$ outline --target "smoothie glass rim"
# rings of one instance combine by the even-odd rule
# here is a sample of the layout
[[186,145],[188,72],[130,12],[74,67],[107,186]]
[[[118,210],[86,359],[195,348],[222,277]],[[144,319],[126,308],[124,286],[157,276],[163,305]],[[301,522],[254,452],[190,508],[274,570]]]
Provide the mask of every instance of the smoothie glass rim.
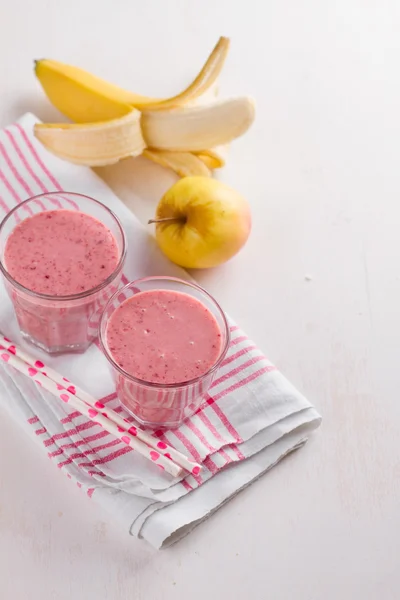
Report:
[[[15,212],[28,203],[39,199],[45,197],[53,196],[57,194],[64,194],[69,196],[82,197],[87,199],[95,203],[105,209],[114,220],[117,225],[122,241],[122,246],[120,258],[113,272],[102,282],[93,288],[76,294],[66,295],[58,295],[45,294],[31,290],[27,288],[14,279],[7,270],[3,260],[3,255],[0,253],[0,270],[4,277],[15,287],[19,290],[31,296],[45,300],[52,301],[56,300],[62,302],[83,299],[102,290],[114,280],[123,267],[127,252],[127,240],[126,235],[120,220],[114,212],[101,202],[90,196],[76,192],[62,191],[47,192],[33,196],[17,204],[14,208],[10,210],[0,223],[0,237],[5,225]],[[85,212],[72,209],[60,209],[54,208],[53,210],[71,210],[71,212]],[[42,209],[40,212],[49,212]],[[97,219],[103,224],[101,220]]]
[[[224,311],[214,297],[206,290],[201,286],[196,283],[172,276],[148,276],[131,281],[114,293],[106,304],[101,317],[99,327],[99,340],[100,348],[108,361],[118,372],[126,378],[136,383],[147,387],[159,389],[166,389],[183,388],[194,384],[213,373],[219,368],[227,353],[231,341],[230,334],[230,329],[227,317]],[[134,376],[123,369],[115,362],[108,348],[106,336],[108,318],[107,313],[109,307],[118,296],[131,286],[145,282],[158,281],[173,281],[193,288],[205,295],[214,305],[221,317],[225,330],[225,342],[218,358],[212,366],[202,374],[189,380],[173,383],[161,383],[151,382]]]

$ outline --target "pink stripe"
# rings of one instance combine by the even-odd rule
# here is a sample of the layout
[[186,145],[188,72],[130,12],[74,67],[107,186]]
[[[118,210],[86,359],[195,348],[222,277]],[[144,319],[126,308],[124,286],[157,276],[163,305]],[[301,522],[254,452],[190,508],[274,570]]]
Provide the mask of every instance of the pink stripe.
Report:
[[227,355],[229,356],[222,362],[222,366],[225,366],[244,355],[253,350],[255,350],[258,348],[254,345],[251,345],[247,347],[242,349],[231,355]]
[[210,406],[215,413],[219,418],[224,426],[230,434],[237,442],[242,441],[238,433],[229,420],[225,414],[215,402],[214,398],[209,397],[207,401]]
[[[33,145],[30,141],[28,137],[22,127],[17,123],[13,125],[20,131],[20,132],[26,144],[31,152],[37,163],[53,184],[57,191],[62,191],[62,187],[60,185],[47,168],[40,158]],[[62,198],[72,206],[75,210],[79,210],[79,208],[75,201],[68,197],[60,196]],[[51,198],[51,200],[56,206],[62,207],[61,202],[55,198]]]
[[127,453],[132,451],[132,448],[128,446],[124,445],[124,447],[110,454],[105,457],[96,459],[89,463],[80,463],[79,466],[80,468],[90,467],[93,465],[101,465],[113,460]]
[[[170,435],[174,434],[184,445],[189,452],[192,453],[193,457],[197,462],[201,462],[201,458],[196,449],[186,437],[186,436],[179,431],[179,429],[175,429],[177,430],[170,431],[169,434]],[[163,439],[166,443],[174,446],[166,435],[161,431],[157,431],[154,435]],[[203,484],[202,483],[202,479],[200,475],[196,475],[192,474],[192,476],[199,485]]]
[[99,399],[100,402],[104,404],[105,404],[117,398],[117,396],[116,392],[114,392],[110,394]]
[[32,169],[21,150],[14,137],[12,133],[8,129],[4,129],[5,133],[8,137],[16,152],[21,161],[28,172],[34,180],[36,184],[40,187],[41,191],[44,193],[48,192],[48,190],[41,180],[39,178]]
[[[10,130],[6,129],[4,131],[14,148],[23,165],[35,182],[40,188],[43,193],[48,193],[48,188],[43,183],[32,169]],[[26,192],[30,196],[34,196],[35,192],[30,187],[27,182],[15,168],[10,163],[10,167],[12,170],[14,175],[22,186],[23,186]],[[62,208],[62,204],[58,199],[50,197],[50,201],[59,208]],[[46,206],[40,198],[38,198],[34,201],[40,206],[42,210],[46,210]],[[67,199],[67,201],[71,201]]]
[[65,417],[60,420],[61,423],[64,424],[71,422],[74,419],[83,415],[78,411],[76,411],[69,414],[69,415]]
[[[15,203],[18,204],[21,202],[21,199],[7,179],[2,170],[0,168],[0,179],[4,184],[14,199]],[[31,209],[30,208],[30,207],[25,206],[24,209],[31,215],[33,214]]]
[[50,437],[43,442],[44,446],[46,447],[50,446],[54,444],[56,440],[61,439],[65,437],[69,437],[68,432],[64,432],[66,433],[58,434],[53,435],[55,436]]
[[56,434],[48,439],[44,441],[44,445],[47,446],[52,445],[56,440],[63,439],[72,435],[76,435],[79,430],[85,430],[95,426],[97,424],[92,421],[88,421],[80,425],[78,425],[75,429],[71,429],[65,432],[60,433]]
[[83,431],[92,427],[98,424],[93,421],[87,421],[83,423],[76,426],[76,431],[78,432]]
[[35,432],[36,435],[41,435],[47,432],[46,428],[40,428],[42,429],[37,429]]
[[217,449],[212,446],[211,446],[205,437],[192,421],[191,419],[190,419],[185,422],[185,424],[198,438],[201,442],[207,449],[209,452],[214,453]]
[[213,461],[210,456],[207,456],[203,463],[206,467],[212,474],[216,474],[218,471],[219,470],[217,466]]
[[20,185],[23,187],[28,196],[32,196],[34,195],[32,191],[21,176],[15,167],[10,158],[2,142],[0,142],[0,151],[4,158],[11,172]]
[[189,491],[193,490],[193,487],[189,484],[191,483],[187,482],[185,479],[181,481],[182,484],[187,491]]
[[39,422],[39,418],[35,415],[35,416],[28,419],[28,423],[30,424],[34,424],[38,422]]
[[237,375],[244,370],[249,367],[257,363],[258,362],[266,360],[264,356],[263,355],[259,356],[253,357],[246,362],[236,367],[213,382],[212,387],[213,388],[217,386],[227,380]]
[[[59,198],[55,198],[51,196],[48,196],[49,200],[56,206],[59,208],[63,208],[63,206],[60,200],[57,199]],[[71,204],[75,207],[76,206],[78,206],[73,203]],[[65,201],[65,197],[64,197],[60,195],[60,197],[62,197]],[[71,203],[71,202],[68,198],[67,201]],[[54,193],[53,191],[52,193]]]
[[239,336],[231,341],[230,346],[231,347],[232,347],[244,341],[248,340],[247,336]]
[[182,443],[185,447],[190,453],[195,461],[198,462],[202,462],[201,456],[195,447],[189,439],[178,429],[169,432],[174,434]]
[[[42,191],[47,192],[47,189],[33,171],[22,152],[11,132],[7,129],[4,129],[5,133],[10,140],[20,159],[25,167],[41,188]],[[21,175],[12,162],[6,151],[5,147],[0,143],[0,149],[11,171],[16,179],[24,189],[30,198],[35,195],[33,191],[26,181]],[[46,210],[44,203],[38,198],[34,201],[39,205],[42,210]],[[62,206],[59,200],[51,198],[51,201],[56,205],[60,207]],[[23,201],[21,197],[19,201]],[[72,203],[75,207],[76,203]]]
[[95,490],[95,488],[88,488],[87,493],[88,497],[91,498]]
[[60,447],[66,450],[67,449],[72,449],[77,448],[82,445],[88,444],[93,441],[96,441],[110,435],[106,430],[102,430],[102,431],[98,433],[81,439],[75,443],[75,442],[70,443],[68,444],[64,444]]
[[6,203],[0,195],[0,206],[4,211],[7,215],[9,211],[9,209]]
[[227,465],[233,461],[226,452],[222,449],[220,449],[219,452],[218,452],[221,457],[225,459]]
[[227,442],[222,436],[216,428],[209,419],[207,415],[204,413],[203,409],[200,409],[200,411],[196,413],[196,414],[216,439],[222,443],[227,443]]
[[[242,380],[233,384],[233,385],[217,394],[213,398],[215,403],[218,400],[222,397],[231,392],[242,387],[260,376],[268,372],[272,371],[276,369],[276,367],[270,366],[265,366],[257,371],[249,375],[249,376]],[[243,440],[238,439],[237,442],[241,442]],[[218,405],[212,404],[213,407]]]
[[237,444],[232,444],[229,446],[233,451],[238,457],[240,461],[245,459],[245,457],[236,445]]
[[[95,475],[103,477],[104,476],[106,476],[103,473],[94,469],[95,470],[90,470],[88,471],[85,467],[85,472],[91,477]],[[62,466],[67,466],[67,465],[72,463],[73,462],[72,459],[68,459],[66,462],[65,460],[61,467],[60,466],[60,464],[56,465],[59,467],[62,468]],[[76,465],[80,467],[80,464]]]
[[124,407],[120,405],[115,408],[114,411],[115,412],[119,414],[124,413],[124,418],[125,418],[130,422],[134,421],[134,418],[130,415],[126,413]]
[[125,274],[122,274],[121,279],[122,284],[125,285],[129,283],[129,281],[127,277],[126,278]]
[[233,332],[238,330],[240,328],[236,325],[232,325],[234,326],[230,326],[230,331]]
[[26,144],[34,158],[45,174],[49,179],[56,189],[58,191],[62,191],[61,187],[57,181],[50,172],[42,161],[28,137],[26,133],[20,124],[16,123],[14,126],[19,130]]
[[87,451],[86,454],[87,455],[98,452],[98,451],[112,447],[122,443],[119,439],[115,439],[111,441],[95,447]]
[[57,467],[60,468],[72,463],[75,459],[82,458],[86,458],[85,454],[81,453],[77,453],[69,457],[64,461],[57,464]]
[[64,453],[63,452],[63,451],[60,447],[58,450],[51,452],[48,453],[48,457],[51,458],[58,456]]

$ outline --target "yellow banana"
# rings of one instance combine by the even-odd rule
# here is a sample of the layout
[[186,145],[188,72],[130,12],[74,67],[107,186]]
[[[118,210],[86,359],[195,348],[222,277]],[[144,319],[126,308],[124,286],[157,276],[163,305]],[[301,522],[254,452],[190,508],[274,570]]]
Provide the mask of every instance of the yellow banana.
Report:
[[210,176],[212,170],[224,166],[229,142],[246,131],[254,119],[254,105],[250,98],[235,98],[217,102],[215,98],[218,92],[217,79],[228,53],[230,39],[221,37],[195,80],[178,95],[164,99],[152,98],[129,92],[76,67],[50,60],[35,61],[35,72],[49,98],[58,109],[77,124],[40,124],[35,127],[35,135],[49,150],[60,157],[75,163],[93,166],[101,166],[114,163],[123,158],[143,153],[148,158],[161,165],[175,170],[180,176],[195,175]]
[[35,61],[35,73],[52,104],[66,116],[77,123],[88,123],[118,118],[130,112],[131,108],[158,110],[178,106],[193,101],[208,90],[215,82],[222,68],[229,49],[229,38],[221,37],[195,80],[184,90],[175,96],[165,99],[152,98],[132,93],[107,82],[81,69],[55,61],[46,59]]

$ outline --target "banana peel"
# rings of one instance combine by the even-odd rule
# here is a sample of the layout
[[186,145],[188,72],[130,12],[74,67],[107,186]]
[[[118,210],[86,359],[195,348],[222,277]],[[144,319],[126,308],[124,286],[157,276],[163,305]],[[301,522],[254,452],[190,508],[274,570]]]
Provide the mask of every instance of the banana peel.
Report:
[[35,61],[35,73],[50,101],[63,114],[76,123],[85,123],[110,120],[121,117],[129,113],[132,107],[141,110],[162,110],[194,101],[212,87],[223,67],[229,48],[229,38],[221,37],[208,58],[202,69],[188,87],[173,97],[162,99],[147,97],[127,91],[77,67],[71,66],[57,61],[44,59]]
[[211,170],[201,158],[190,152],[184,152],[156,151],[149,149],[145,149],[143,152],[143,156],[164,167],[172,169],[181,177],[191,176],[194,175],[206,177],[211,177]]
[[203,161],[206,166],[213,170],[224,167],[226,163],[226,160],[229,148],[229,144],[225,144],[211,149],[194,152],[195,155]]

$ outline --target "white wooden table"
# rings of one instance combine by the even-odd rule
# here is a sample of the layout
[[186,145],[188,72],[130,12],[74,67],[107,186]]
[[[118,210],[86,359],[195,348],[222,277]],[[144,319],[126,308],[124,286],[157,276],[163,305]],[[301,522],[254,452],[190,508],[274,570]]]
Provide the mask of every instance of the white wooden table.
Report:
[[[6,415],[0,415],[0,575],[2,600],[174,599],[375,600],[399,599],[400,591],[400,251],[400,37],[400,8],[396,0],[302,0],[205,0],[199,1],[73,0],[69,2],[0,0],[0,125],[5,125],[29,109],[45,120],[58,119],[32,75],[33,58],[49,57],[74,63],[136,91],[156,95],[172,94],[191,78],[221,33],[232,37],[232,49],[221,83],[223,94],[251,94],[257,99],[257,121],[251,131],[234,145],[223,179],[244,193],[252,203],[254,230],[245,251],[225,267],[196,275],[294,383],[313,401],[324,416],[323,428],[309,444],[241,494],[175,547],[161,553],[131,538],[54,468],[43,452],[29,441]],[[102,175],[144,222],[173,177],[141,161],[107,169]],[[42,489],[51,486],[52,494],[42,495]]]

